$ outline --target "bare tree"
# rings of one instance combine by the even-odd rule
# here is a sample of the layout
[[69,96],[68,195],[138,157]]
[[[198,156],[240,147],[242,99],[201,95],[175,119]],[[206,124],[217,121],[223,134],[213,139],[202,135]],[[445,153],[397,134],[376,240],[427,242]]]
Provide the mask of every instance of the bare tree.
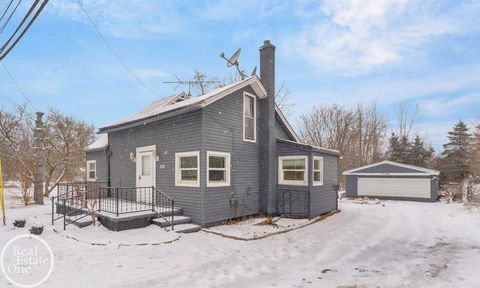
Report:
[[[43,131],[45,144],[44,151],[45,174],[44,196],[48,196],[58,182],[64,179],[72,180],[78,179],[82,172],[85,161],[84,148],[94,140],[93,127],[73,117],[65,116],[56,110],[50,109]],[[0,156],[11,164],[13,178],[20,182],[25,205],[29,203],[28,195],[34,180],[34,173],[35,169],[34,156],[33,122],[31,116],[26,112],[25,105],[16,107],[15,112],[7,112],[2,109],[0,111],[0,147],[9,147],[0,149]]]
[[385,141],[386,127],[386,123],[383,117],[378,111],[374,103],[368,106],[361,104],[349,109],[336,104],[327,106],[322,106],[314,107],[311,112],[300,117],[300,136],[304,142],[313,145],[338,150],[342,157],[340,162],[339,173],[352,168],[375,162],[383,158],[383,153]]
[[417,135],[418,130],[416,125],[418,120],[419,108],[417,104],[413,112],[410,111],[405,103],[401,103],[398,108],[397,113],[398,130],[397,135],[400,138],[406,137],[406,139],[410,140]]
[[62,115],[58,110],[50,109],[46,120],[45,137],[45,190],[44,195],[48,196],[56,185],[58,183],[63,180],[77,180],[78,176],[83,174],[82,171],[85,161],[85,155],[84,150],[90,143],[94,141],[94,127],[74,117]]

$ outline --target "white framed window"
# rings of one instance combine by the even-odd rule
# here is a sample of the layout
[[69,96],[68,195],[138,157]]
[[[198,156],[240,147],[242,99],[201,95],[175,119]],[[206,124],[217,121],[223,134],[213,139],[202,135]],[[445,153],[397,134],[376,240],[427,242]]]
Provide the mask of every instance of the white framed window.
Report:
[[207,182],[206,187],[223,187],[230,186],[230,176],[231,172],[230,157],[230,153],[217,152],[211,151],[207,151]]
[[279,170],[279,184],[284,185],[308,186],[308,156],[279,156]]
[[199,151],[193,152],[184,152],[175,154],[175,186],[194,187],[199,187]]
[[91,160],[87,161],[87,180],[90,181],[95,181],[97,180],[96,173],[96,160]]
[[246,92],[244,92],[243,107],[243,140],[250,142],[256,142],[256,96]]
[[314,186],[318,186],[323,185],[323,157],[314,156],[313,159],[313,184]]

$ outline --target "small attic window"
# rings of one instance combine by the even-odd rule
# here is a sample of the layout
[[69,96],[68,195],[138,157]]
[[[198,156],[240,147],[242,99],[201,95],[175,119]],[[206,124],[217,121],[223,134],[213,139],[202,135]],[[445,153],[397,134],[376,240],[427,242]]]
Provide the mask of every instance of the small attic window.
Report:
[[256,98],[254,95],[244,92],[243,118],[243,127],[244,131],[243,135],[244,141],[253,142],[257,141],[256,140]]

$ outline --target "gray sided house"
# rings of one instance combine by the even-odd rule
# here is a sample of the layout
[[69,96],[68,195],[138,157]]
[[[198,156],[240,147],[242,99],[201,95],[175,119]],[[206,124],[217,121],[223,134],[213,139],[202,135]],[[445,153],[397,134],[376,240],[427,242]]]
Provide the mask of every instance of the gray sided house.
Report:
[[232,218],[263,213],[311,218],[336,209],[338,184],[338,152],[302,144],[274,100],[275,82],[275,46],[266,41],[260,49],[260,78],[253,76],[196,97],[189,97],[185,92],[157,101],[131,117],[99,129],[101,137],[86,150],[88,181],[104,182],[111,187],[155,187],[175,200],[175,206],[181,207],[184,215],[189,216],[194,223],[204,226],[214,224]]
[[346,176],[346,196],[351,197],[370,197],[390,199],[435,202],[437,199],[439,171],[404,164],[390,161],[384,161],[346,171],[342,174]]

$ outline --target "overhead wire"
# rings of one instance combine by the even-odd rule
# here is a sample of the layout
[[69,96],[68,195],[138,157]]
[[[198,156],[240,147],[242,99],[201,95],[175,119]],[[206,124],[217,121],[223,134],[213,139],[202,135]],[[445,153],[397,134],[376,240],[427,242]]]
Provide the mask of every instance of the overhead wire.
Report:
[[24,24],[26,19],[27,19],[38,4],[39,0],[35,0],[34,4],[32,4],[32,6],[29,10],[27,14],[22,20],[20,24],[15,31],[8,41],[0,48],[0,53],[4,53],[0,55],[0,61],[2,61],[17,44],[29,29],[34,22],[40,14],[48,2],[48,0],[44,0],[32,18],[24,29],[9,48],[4,52],[5,47],[6,47],[11,40],[18,31],[20,27]]
[[[21,0],[18,0],[17,5],[15,6],[13,10],[8,17],[6,21],[0,28],[0,34],[3,33],[3,32],[5,28],[11,20],[16,11],[19,6],[21,2]],[[8,9],[4,12],[6,13],[8,10]],[[12,4],[13,2],[13,0],[12,0]],[[3,19],[3,16],[2,17]]]
[[3,13],[1,17],[0,16],[0,21],[2,21],[4,17],[5,16],[7,11],[8,11],[14,0],[10,0]]
[[108,42],[94,21],[85,8],[80,0],[76,0],[79,6],[91,24],[92,26],[96,31],[101,39],[118,61],[138,82],[138,83],[151,93],[159,97],[162,97],[146,84],[123,60],[119,55]]

